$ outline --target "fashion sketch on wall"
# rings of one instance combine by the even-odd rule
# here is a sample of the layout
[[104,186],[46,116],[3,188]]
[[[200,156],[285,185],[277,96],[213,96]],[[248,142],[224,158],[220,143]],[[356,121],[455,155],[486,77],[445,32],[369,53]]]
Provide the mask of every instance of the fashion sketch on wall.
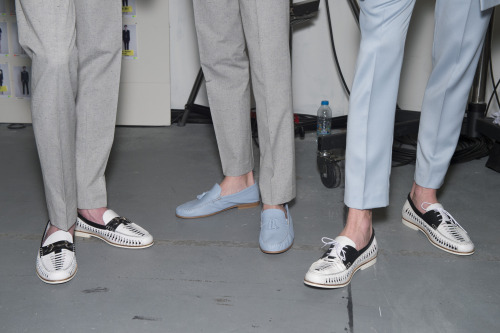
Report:
[[137,24],[124,24],[122,31],[122,41],[123,49],[122,54],[125,59],[138,59],[137,34]]
[[9,54],[8,43],[8,37],[7,22],[0,22],[0,55],[4,55]]
[[10,78],[9,73],[8,64],[0,64],[0,98],[3,97],[10,97],[11,92],[10,91]]
[[29,98],[30,96],[31,71],[31,66],[15,66],[13,68],[14,88],[15,96],[19,98]]
[[136,16],[136,0],[122,0],[122,12],[124,16]]

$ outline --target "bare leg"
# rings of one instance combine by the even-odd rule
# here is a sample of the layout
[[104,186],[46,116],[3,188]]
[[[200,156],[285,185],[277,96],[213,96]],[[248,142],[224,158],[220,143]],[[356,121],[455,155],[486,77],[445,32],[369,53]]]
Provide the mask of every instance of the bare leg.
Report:
[[285,204],[275,205],[269,205],[264,203],[263,206],[263,210],[272,209],[278,209],[284,212],[286,216],[286,211],[284,205]]
[[[107,209],[108,208],[104,207],[103,208],[91,209],[79,209],[78,212],[80,214],[87,219],[96,223],[103,225],[105,225],[104,221],[103,220],[103,214]],[[49,229],[48,230],[45,235],[44,240],[57,231],[62,230],[62,229],[55,227],[57,226],[50,225]],[[73,236],[74,234],[76,224],[72,224],[74,225],[67,231],[70,232]]]
[[221,196],[225,196],[237,193],[251,186],[255,183],[252,170],[246,174],[239,176],[226,176],[223,180],[220,185],[221,189]]
[[[242,191],[255,183],[252,170],[248,173],[240,176],[226,176],[223,180],[220,185],[221,189],[221,196],[230,195]],[[279,209],[286,213],[286,211],[283,204],[277,205],[270,205],[263,203],[263,210],[272,209]]]
[[103,218],[104,213],[109,209],[105,207],[101,207],[103,208],[91,209],[78,209],[78,213],[82,215],[85,218],[93,222],[103,225],[105,225]]
[[410,193],[410,197],[414,204],[421,213],[427,213],[422,207],[422,203],[428,203],[432,204],[438,202],[436,194],[437,190],[436,189],[426,188],[419,185],[414,182]]
[[[56,232],[63,229],[56,228],[58,227],[51,225],[50,224],[49,228],[46,233],[43,239],[42,243],[51,235]],[[76,223],[67,231],[73,235],[74,238],[74,234]]]
[[363,248],[367,245],[370,240],[372,233],[372,210],[362,210],[353,208],[349,208],[348,216],[346,225],[343,230],[340,234],[340,236],[345,236],[351,239],[356,245],[356,249],[359,250]]

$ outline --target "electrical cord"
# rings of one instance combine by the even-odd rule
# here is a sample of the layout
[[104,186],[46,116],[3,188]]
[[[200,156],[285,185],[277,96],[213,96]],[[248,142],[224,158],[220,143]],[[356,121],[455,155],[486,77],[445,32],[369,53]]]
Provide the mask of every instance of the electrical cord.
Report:
[[[500,100],[497,92],[497,88],[498,84],[495,84],[495,80],[494,75],[492,60],[492,50],[490,49],[489,61],[490,77],[493,88],[493,92],[492,93],[496,98],[497,104],[499,107],[500,109]],[[487,111],[486,109],[486,114],[484,115],[487,115]]]
[[336,67],[342,82],[344,89],[348,96],[350,96],[350,91],[345,80],[339,61],[336,50],[333,33],[333,29],[332,25],[330,12],[329,1],[325,0],[326,7],[327,11],[327,16],[329,28],[330,40],[334,57]]
[[[473,138],[463,135],[461,135],[458,142],[457,147],[451,160],[451,164],[462,163],[481,158],[488,155],[493,146],[494,141],[486,137]],[[403,136],[394,138],[393,151],[393,167],[397,167],[416,163],[417,147],[417,138],[414,136]]]
[[25,124],[19,123],[12,123],[7,126],[8,129],[15,130],[23,129],[27,126]]
[[[492,94],[491,94],[488,102],[485,111],[484,115],[486,116],[487,114],[494,96],[495,96],[498,88],[500,84],[500,78],[495,85],[494,80],[493,82],[493,90]],[[500,109],[500,102],[499,104],[498,103]]]
[[[487,137],[472,138],[461,135],[455,152],[450,163],[462,163],[483,157],[488,155],[493,145],[493,141]],[[404,136],[394,138],[393,151],[393,167],[396,167],[416,163],[416,157],[417,137]],[[337,54],[333,33],[333,29],[329,5],[329,1],[325,0],[329,30],[330,40],[334,58],[334,61],[344,89],[348,97],[350,96],[350,91],[346,82]],[[314,115],[296,114],[297,118],[295,125],[295,134],[299,134],[303,138],[306,130],[315,131],[318,118]],[[500,84],[500,79],[495,83],[492,61],[492,50],[490,50],[490,77],[492,82],[493,90],[488,102],[485,112],[486,116],[494,97],[496,97],[496,101],[500,108],[500,99],[497,91]],[[252,119],[252,138],[255,145],[259,147],[257,127],[254,119]],[[199,119],[189,121],[194,122],[210,123],[210,120],[200,115]],[[179,121],[182,116],[182,111],[174,117],[173,123]],[[184,110],[175,110],[179,112]]]
[[500,79],[495,83],[494,73],[493,69],[492,60],[493,58],[492,49],[490,49],[489,60],[490,77],[492,85],[493,91],[488,101],[484,114],[484,116],[487,116],[490,107],[494,97],[496,97],[497,104],[500,109],[500,101],[497,90],[500,84]]
[[[451,164],[467,162],[476,159],[489,155],[490,151],[493,147],[494,141],[484,136],[476,138],[469,137],[464,135],[460,135],[457,147],[451,160]],[[394,138],[392,161],[393,159],[393,167],[397,167],[409,164],[414,164],[416,160],[417,137],[404,136]],[[500,109],[500,99],[497,91],[500,84],[500,78],[495,84],[495,80],[492,61],[493,57],[493,51],[490,47],[489,60],[489,67],[490,75],[493,91],[489,98],[484,115],[486,116],[494,97]]]
[[[484,116],[487,116],[493,97],[496,97],[497,104],[500,109],[500,101],[497,90],[500,84],[500,78],[495,84],[495,80],[493,66],[493,50],[494,49],[490,48],[489,57],[489,63],[490,77],[492,85],[493,91],[488,101],[487,106],[484,113]],[[492,36],[490,40],[491,41],[492,40]]]

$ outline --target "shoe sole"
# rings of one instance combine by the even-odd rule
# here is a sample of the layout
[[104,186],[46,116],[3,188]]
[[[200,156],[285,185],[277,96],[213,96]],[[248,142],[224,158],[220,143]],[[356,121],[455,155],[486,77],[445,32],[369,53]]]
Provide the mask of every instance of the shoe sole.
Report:
[[188,216],[183,216],[176,214],[176,217],[186,219],[191,219],[202,218],[212,216],[222,212],[236,208],[241,209],[253,208],[260,205],[260,201],[252,203],[235,205],[227,208],[210,214],[197,216],[187,217]]
[[441,246],[433,241],[433,240],[421,226],[403,218],[402,221],[403,224],[411,229],[418,231],[421,231],[427,238],[431,244],[440,249],[446,252],[457,255],[465,256],[474,254],[475,251],[467,252],[460,252],[451,250]]
[[116,247],[130,249],[142,249],[150,247],[154,244],[154,241],[148,244],[139,246],[128,246],[116,243],[114,243],[108,240],[102,236],[98,234],[88,232],[79,230],[75,230],[75,236],[86,238],[94,237],[102,240],[108,244]]
[[293,241],[292,244],[287,248],[283,250],[277,251],[267,251],[263,250],[259,245],[260,250],[264,253],[269,254],[278,254],[283,253],[287,251],[291,248],[292,248],[293,244]]
[[73,279],[76,274],[78,270],[78,267],[76,267],[75,270],[75,272],[69,277],[65,279],[61,280],[48,280],[44,278],[36,271],[36,273],[40,280],[48,284],[60,284],[65,283]]
[[376,263],[377,259],[377,256],[374,257],[367,262],[359,266],[354,270],[349,279],[346,283],[338,285],[322,284],[317,283],[309,281],[305,279],[304,280],[304,284],[314,287],[326,289],[335,289],[344,287],[348,285],[351,281],[355,273],[359,270],[364,270],[372,266]]

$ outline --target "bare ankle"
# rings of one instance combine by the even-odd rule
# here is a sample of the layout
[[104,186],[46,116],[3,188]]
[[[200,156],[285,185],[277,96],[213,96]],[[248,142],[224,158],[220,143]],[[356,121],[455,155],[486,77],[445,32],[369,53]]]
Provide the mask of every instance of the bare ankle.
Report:
[[422,205],[422,204],[427,203],[432,204],[438,202],[437,197],[437,190],[435,189],[422,187],[414,182],[410,196],[413,203],[422,214],[426,212]]
[[[44,234],[42,243],[51,235],[60,230],[65,231],[51,224],[50,225],[48,229],[45,234]],[[67,232],[68,232],[73,236],[74,236],[74,232],[75,230],[76,224],[73,224]]]
[[221,189],[221,196],[231,195],[241,191],[251,186],[255,183],[253,176],[253,172],[251,170],[249,173],[239,176],[226,176],[223,180],[220,185]]
[[101,208],[91,209],[78,209],[78,213],[82,215],[86,219],[99,224],[104,225],[103,216],[107,210],[106,206]]
[[272,209],[278,209],[284,212],[286,216],[286,210],[284,206],[284,204],[277,205],[273,205],[263,204],[263,210]]
[[340,235],[341,236],[345,236],[351,239],[356,245],[357,250],[361,249],[367,245],[372,235],[372,210],[364,210],[349,208],[349,211],[347,220],[346,225]]

